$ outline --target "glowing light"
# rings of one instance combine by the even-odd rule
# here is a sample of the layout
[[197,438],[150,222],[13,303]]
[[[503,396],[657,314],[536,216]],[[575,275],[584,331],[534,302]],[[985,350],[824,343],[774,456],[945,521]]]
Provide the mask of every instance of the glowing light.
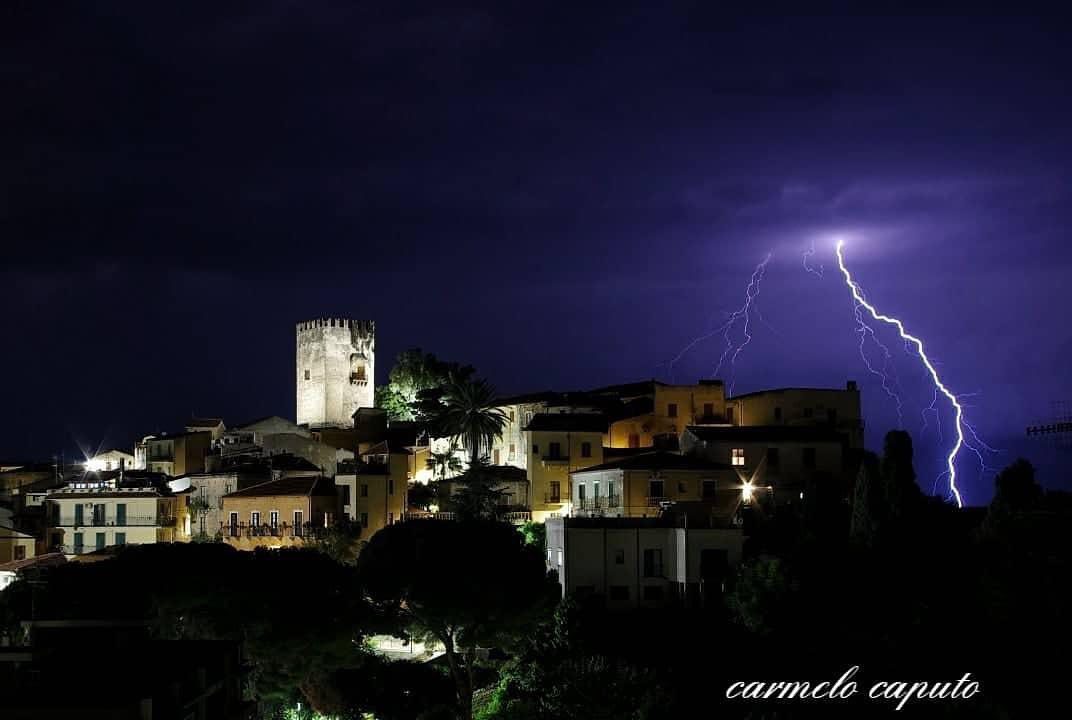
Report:
[[904,342],[914,346],[929,375],[937,391],[947,398],[954,409],[956,437],[954,444],[946,458],[946,462],[950,493],[959,507],[963,507],[962,497],[956,482],[956,460],[961,448],[965,446],[965,427],[970,427],[964,422],[963,408],[956,395],[951,392],[940,378],[932,362],[926,353],[921,339],[907,332],[901,320],[878,312],[876,308],[866,300],[860,288],[845,265],[842,251],[845,240],[839,240],[836,246],[836,252],[839,268],[853,296],[858,318],[860,317],[860,308],[864,308],[874,320],[884,322],[895,327]]
[[754,486],[752,480],[747,480],[742,485],[741,489],[742,501],[745,503],[749,503],[753,499],[754,493]]

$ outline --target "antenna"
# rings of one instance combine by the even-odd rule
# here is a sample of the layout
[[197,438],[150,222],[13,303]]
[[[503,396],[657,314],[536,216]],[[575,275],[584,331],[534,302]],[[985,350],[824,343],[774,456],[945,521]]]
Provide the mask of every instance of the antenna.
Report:
[[1072,405],[1067,401],[1051,401],[1051,410],[1050,417],[1026,428],[1026,435],[1061,450],[1072,450]]

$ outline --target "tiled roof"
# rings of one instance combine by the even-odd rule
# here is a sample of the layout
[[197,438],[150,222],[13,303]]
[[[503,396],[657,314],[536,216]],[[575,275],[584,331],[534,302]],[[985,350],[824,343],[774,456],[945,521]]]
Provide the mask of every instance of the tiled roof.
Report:
[[252,497],[275,496],[307,496],[336,495],[336,490],[333,481],[322,476],[300,476],[280,479],[259,484],[227,494],[223,497]]

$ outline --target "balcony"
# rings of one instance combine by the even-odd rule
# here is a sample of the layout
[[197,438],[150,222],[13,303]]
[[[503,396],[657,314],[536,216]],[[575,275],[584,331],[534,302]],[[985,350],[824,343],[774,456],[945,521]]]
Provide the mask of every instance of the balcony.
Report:
[[540,458],[544,466],[564,466],[569,464],[569,456],[557,455],[548,455]]
[[603,510],[621,507],[621,498],[615,494],[610,496],[588,497],[578,500],[576,506],[576,510],[589,511]]
[[670,498],[663,496],[649,496],[645,499],[647,507],[658,507],[666,503],[670,502]]
[[293,525],[286,523],[275,525],[250,525],[242,523],[237,524],[221,523],[220,534],[224,539],[257,538],[285,538],[316,539],[322,536],[327,529],[323,525],[310,522],[302,525]]
[[557,493],[549,493],[544,495],[544,504],[561,504],[563,500],[561,495]]
[[128,515],[123,521],[118,521],[114,518],[89,518],[89,522],[78,522],[76,518],[63,518],[53,527],[68,528],[118,527],[171,527],[176,523],[176,517],[167,515],[145,516]]

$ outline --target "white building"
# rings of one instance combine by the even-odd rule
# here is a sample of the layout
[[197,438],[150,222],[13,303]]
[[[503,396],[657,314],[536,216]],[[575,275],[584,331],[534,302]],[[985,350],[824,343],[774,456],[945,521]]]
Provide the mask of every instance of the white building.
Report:
[[146,483],[138,487],[117,487],[116,480],[100,480],[96,482],[81,482],[49,493],[45,505],[49,528],[48,533],[49,547],[66,555],[78,555],[118,545],[186,541],[190,539],[191,523],[186,492],[178,493]]
[[135,455],[116,449],[112,449],[107,451],[101,452],[87,459],[83,466],[86,472],[96,472],[117,470],[124,469],[130,470],[135,468]]
[[547,567],[557,572],[563,595],[602,596],[610,608],[656,607],[668,605],[699,606],[720,595],[729,570],[740,562],[744,539],[740,528],[684,527],[677,519],[631,518],[552,518],[547,521]]

